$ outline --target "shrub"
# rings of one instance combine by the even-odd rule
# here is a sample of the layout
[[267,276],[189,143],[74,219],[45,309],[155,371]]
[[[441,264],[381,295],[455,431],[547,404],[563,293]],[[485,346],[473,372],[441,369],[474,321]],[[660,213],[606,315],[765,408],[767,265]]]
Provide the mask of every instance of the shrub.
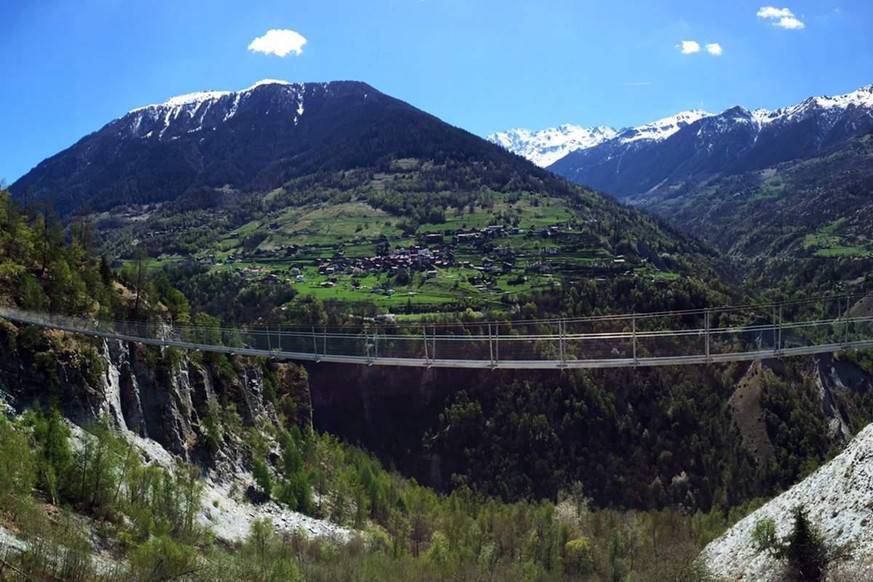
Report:
[[776,552],[779,546],[779,541],[776,535],[776,524],[772,518],[764,518],[756,521],[752,534],[752,538],[755,545],[759,550],[763,551]]
[[168,536],[158,536],[143,544],[131,553],[129,579],[140,581],[153,581],[179,579],[196,572],[196,555],[194,549],[179,543]]
[[36,465],[25,435],[14,427],[5,417],[0,414],[0,510],[8,511],[15,505],[18,498],[29,496],[36,481]]
[[264,461],[260,459],[255,459],[253,462],[253,476],[256,484],[268,499],[272,496],[272,480],[269,469]]

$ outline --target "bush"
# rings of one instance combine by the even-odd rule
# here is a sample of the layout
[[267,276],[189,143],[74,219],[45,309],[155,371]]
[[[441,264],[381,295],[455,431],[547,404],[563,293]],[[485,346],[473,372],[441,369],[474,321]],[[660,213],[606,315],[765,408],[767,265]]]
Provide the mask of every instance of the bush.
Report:
[[196,555],[194,549],[188,546],[178,543],[168,536],[159,536],[148,541],[132,552],[130,556],[130,570],[128,579],[146,582],[176,579],[182,578],[196,571]]
[[827,548],[821,535],[809,521],[804,506],[797,506],[794,511],[794,526],[789,535],[780,540],[776,534],[776,526],[774,520],[765,518],[756,522],[752,535],[753,541],[758,549],[770,552],[778,559],[786,561],[788,579],[805,582],[823,581],[830,559]]
[[776,524],[772,518],[764,518],[756,521],[752,534],[752,538],[755,545],[758,550],[763,551],[776,552],[779,546],[779,541],[776,535]]

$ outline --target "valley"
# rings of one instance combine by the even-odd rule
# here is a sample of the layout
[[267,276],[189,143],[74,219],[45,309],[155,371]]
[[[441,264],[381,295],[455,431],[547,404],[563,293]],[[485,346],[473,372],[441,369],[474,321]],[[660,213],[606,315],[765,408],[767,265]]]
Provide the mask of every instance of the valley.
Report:
[[[854,99],[849,106],[823,98],[772,114],[734,109],[716,116],[695,110],[632,129],[506,134],[506,142],[550,162],[565,135],[582,148],[554,161],[549,171],[360,82],[304,83],[265,80],[241,91],[199,92],[133,110],[42,162],[11,185],[0,201],[0,297],[5,307],[144,328],[166,345],[180,333],[229,350],[192,350],[36,328],[10,318],[0,323],[0,431],[14,447],[1,448],[0,538],[15,553],[1,563],[34,578],[57,570],[71,546],[87,557],[98,546],[115,571],[82,557],[81,579],[346,579],[351,567],[366,581],[402,572],[401,579],[708,580],[735,574],[699,557],[706,546],[751,511],[832,460],[873,417],[870,351],[841,349],[837,353],[683,366],[542,370],[373,367],[253,356],[249,331],[266,330],[268,356],[281,329],[321,329],[324,354],[330,332],[357,350],[378,326],[445,331],[446,336],[483,340],[485,326],[502,325],[506,334],[537,339],[523,348],[557,363],[598,352],[632,362],[660,352],[768,350],[854,340],[845,318],[870,318],[869,114]],[[96,542],[77,545],[49,518],[56,511],[74,513]],[[621,339],[604,348],[586,343],[585,333],[612,333]],[[790,512],[765,510],[754,515],[777,516],[784,536]],[[53,554],[35,555],[40,538],[53,539]],[[456,356],[470,358],[474,347],[459,343]],[[569,182],[552,170],[604,190]],[[828,139],[809,138],[824,125]],[[402,331],[382,341],[400,343]]]

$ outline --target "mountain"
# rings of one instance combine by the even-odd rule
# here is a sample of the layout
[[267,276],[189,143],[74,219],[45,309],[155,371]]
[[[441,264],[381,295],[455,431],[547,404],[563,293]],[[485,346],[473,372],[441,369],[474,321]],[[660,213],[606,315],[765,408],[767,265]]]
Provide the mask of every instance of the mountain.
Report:
[[572,152],[548,167],[553,171],[572,180],[604,191],[620,199],[643,197],[651,199],[669,195],[678,188],[688,189],[717,177],[762,169],[787,161],[812,157],[850,138],[873,131],[873,84],[848,94],[836,97],[812,97],[797,105],[772,111],[760,110],[751,111],[738,106],[716,115],[696,114],[686,118],[687,123],[674,125],[675,130],[654,134],[654,139],[638,134],[629,139],[622,134],[594,146]]
[[657,253],[671,254],[668,264],[677,265],[697,245],[638,212],[571,183],[499,147],[359,82],[289,84],[282,81],[263,81],[239,92],[210,91],[175,97],[164,103],[135,109],[43,162],[10,187],[18,199],[47,200],[64,216],[90,211],[101,250],[113,256],[132,256],[133,247],[144,243],[152,256],[171,255],[189,258],[221,251],[228,254],[276,253],[289,246],[321,245],[330,257],[335,245],[347,245],[346,251],[372,257],[374,244],[395,237],[471,230],[488,224],[515,227],[516,243],[538,253],[542,246],[522,235],[563,222],[569,263],[578,264],[579,249],[590,251],[583,264],[608,265],[621,254],[645,257],[649,267],[665,268]]
[[720,177],[700,185],[677,185],[669,195],[650,193],[633,199],[661,216],[669,216],[687,231],[705,238],[726,253],[735,256],[775,256],[781,254],[796,256],[865,256],[873,251],[873,153],[873,134],[851,138],[812,157],[784,162],[766,168]]
[[101,211],[120,205],[171,201],[202,190],[267,192],[298,176],[376,166],[395,159],[416,158],[443,162],[495,164],[554,182],[547,174],[529,168],[493,145],[358,81],[293,84],[280,81],[263,81],[239,92],[211,91],[175,97],[164,103],[135,109],[35,167],[9,188],[18,198],[48,199],[62,215],[78,209]]
[[[736,259],[750,259],[747,282],[758,282],[769,288],[776,286],[796,291],[831,290],[835,284],[865,287],[873,282],[865,276],[873,259],[873,225],[868,217],[873,216],[873,178],[870,162],[873,157],[873,84],[837,97],[811,97],[794,106],[768,111],[734,107],[716,115],[694,111],[636,129],[619,131],[613,138],[571,152],[547,168],[573,181],[583,183],[669,219],[683,231],[707,242]],[[517,142],[512,146],[519,152],[532,144]]]
[[488,140],[501,146],[510,151],[528,159],[541,167],[547,167],[572,151],[593,147],[616,136],[617,132],[612,128],[603,126],[592,128],[584,128],[579,126],[566,124],[558,127],[535,131],[524,129],[513,129],[488,135]]

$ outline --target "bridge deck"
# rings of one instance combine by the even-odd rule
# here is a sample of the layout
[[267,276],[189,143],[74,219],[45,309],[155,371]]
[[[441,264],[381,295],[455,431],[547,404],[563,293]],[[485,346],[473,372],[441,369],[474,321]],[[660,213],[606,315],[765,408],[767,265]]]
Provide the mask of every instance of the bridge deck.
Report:
[[[498,369],[553,369],[637,367],[718,363],[837,352],[849,349],[873,348],[873,316],[843,317],[787,322],[775,313],[770,322],[736,326],[711,326],[714,316],[726,320],[737,308],[535,322],[475,322],[457,326],[418,325],[414,327],[366,324],[359,330],[236,328],[205,328],[136,322],[118,322],[53,315],[0,306],[0,317],[13,321],[88,336],[185,349],[292,360],[363,365]],[[525,333],[529,327],[557,330],[551,333]],[[675,326],[683,321],[688,327],[663,328],[667,322]]]

